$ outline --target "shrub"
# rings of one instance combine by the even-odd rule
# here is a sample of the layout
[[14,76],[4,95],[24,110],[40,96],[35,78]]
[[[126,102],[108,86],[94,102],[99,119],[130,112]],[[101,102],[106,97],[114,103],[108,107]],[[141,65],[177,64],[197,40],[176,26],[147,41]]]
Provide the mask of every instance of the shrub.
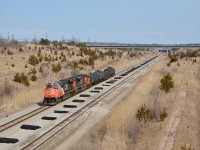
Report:
[[137,56],[137,54],[132,52],[131,52],[129,56],[130,57],[132,58]]
[[88,61],[89,65],[94,66],[94,58],[90,56]]
[[28,68],[27,64],[25,64],[25,68]]
[[[20,47],[19,50],[21,52],[24,50]],[[30,47],[29,48],[30,50]]]
[[14,53],[12,51],[8,50],[7,53],[9,55],[13,55]]
[[135,115],[137,120],[139,121],[139,122],[143,120],[146,125],[146,122],[152,118],[152,114],[150,109],[145,106],[145,104],[142,104],[136,111],[136,115]]
[[36,74],[37,72],[35,68],[35,66],[31,71],[32,74]]
[[30,55],[29,60],[28,58],[29,64],[30,64],[34,66],[38,64],[39,62],[38,58],[34,55]]
[[172,87],[173,89],[174,83],[174,82],[172,78],[172,75],[170,73],[166,73],[168,74],[163,75],[162,79],[160,80],[161,84],[160,89],[164,91],[166,92],[164,93],[168,93],[169,92]]
[[163,121],[164,121],[164,119],[169,115],[166,113],[166,109],[164,107],[164,109],[160,114],[160,120]]
[[51,42],[47,39],[45,39],[41,38],[40,43],[42,45],[49,45],[50,43]]
[[36,75],[32,75],[31,77],[31,81],[36,81],[37,80],[37,76]]
[[23,74],[25,73],[18,74],[20,73],[16,73],[16,75],[14,77],[13,81],[16,82],[23,84],[26,86],[29,86],[30,84],[30,83],[27,76],[25,75]]
[[183,52],[180,53],[180,57],[181,59],[187,56],[186,55],[184,52]]
[[39,58],[39,62],[42,62],[43,58],[43,56],[40,56]]
[[42,73],[43,71],[43,70],[41,66],[40,65],[39,72]]
[[60,63],[56,63],[58,64],[54,64],[53,63],[52,68],[51,70],[55,73],[58,73],[62,68]]
[[1,88],[0,93],[1,96],[8,95],[6,96],[12,95],[12,94],[14,90],[15,89],[13,85],[9,84],[9,83],[6,79],[5,81],[4,86],[5,87]]
[[177,64],[178,67],[180,67],[179,61]]
[[78,68],[78,63],[79,62],[73,61],[73,65],[72,63],[74,69]]
[[178,61],[178,57],[176,55],[172,55],[170,59],[170,63],[172,63]]
[[185,145],[181,145],[181,150],[194,150],[193,146],[188,144],[183,144]]
[[41,55],[41,49],[39,48],[37,55],[39,58]]
[[64,54],[61,59],[61,62],[66,62],[66,56]]
[[167,63],[168,68],[171,64],[170,61],[169,63]]
[[16,64],[11,64],[12,67],[16,66],[14,65]]

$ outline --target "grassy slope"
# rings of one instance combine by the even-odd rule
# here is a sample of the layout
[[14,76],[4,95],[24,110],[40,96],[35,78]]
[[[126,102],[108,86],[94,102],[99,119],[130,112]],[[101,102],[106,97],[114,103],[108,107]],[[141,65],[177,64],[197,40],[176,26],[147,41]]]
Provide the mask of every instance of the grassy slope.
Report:
[[[147,149],[153,150],[158,149],[160,143],[163,136],[164,132],[168,126],[169,119],[170,117],[168,117],[162,122],[158,121],[159,115],[162,110],[165,107],[169,116],[170,116],[172,112],[174,107],[178,104],[179,99],[179,95],[180,89],[182,85],[187,83],[186,80],[187,72],[190,72],[189,79],[188,83],[190,88],[187,91],[187,97],[186,108],[179,126],[174,146],[174,149],[180,149],[181,144],[190,144],[196,148],[199,144],[199,121],[198,117],[199,111],[198,101],[199,89],[198,83],[194,77],[197,72],[197,64],[192,64],[192,60],[183,60],[179,61],[180,67],[177,66],[177,63],[172,63],[170,67],[166,67],[169,61],[166,57],[152,68],[146,76],[142,77],[141,81],[137,85],[129,95],[114,108],[110,114],[94,127],[92,131],[81,138],[81,140],[74,145],[73,149],[136,149],[140,150]],[[155,113],[154,119],[147,123],[147,125],[139,123],[135,118],[135,112],[138,107],[143,103],[150,107]],[[159,80],[165,72],[170,72],[173,74],[173,78],[175,82],[175,86],[171,92],[167,94],[161,92],[158,87],[160,86]]]
[[[60,56],[62,50],[59,50],[54,47],[49,48],[45,46],[37,45],[35,48],[35,45],[25,45],[20,47],[24,50],[21,52],[19,51],[19,47],[7,47],[5,51],[3,47],[0,47],[1,54],[0,55],[0,66],[1,70],[0,77],[0,91],[1,89],[0,95],[1,99],[0,100],[0,111],[2,116],[8,113],[13,112],[17,110],[23,109],[25,107],[36,103],[42,101],[44,87],[46,83],[55,81],[62,78],[66,78],[71,76],[73,69],[70,67],[64,68],[67,64],[73,61],[77,61],[80,59],[88,59],[89,56],[75,56],[79,52],[79,48],[75,47],[68,47],[68,49],[64,49],[63,51],[66,56],[67,61],[62,63],[62,70],[56,74],[51,71],[51,66],[53,62],[48,63],[43,60],[41,63],[35,66],[37,73],[38,80],[35,82],[31,82],[30,87],[26,87],[21,84],[11,81],[16,73],[24,73],[27,75],[34,66],[33,66],[28,63],[28,59],[30,55],[37,55],[39,48],[45,47],[42,50],[42,55],[45,56],[45,54],[50,55],[55,58]],[[97,69],[103,69],[108,66],[112,66],[116,68],[116,72],[124,67],[142,60],[153,55],[151,52],[147,53],[145,51],[144,57],[139,55],[137,57],[131,58],[127,57],[127,52],[124,52],[121,59],[116,55],[114,60],[107,57],[103,60],[99,59],[95,62],[94,70],[91,66],[84,66],[83,70],[79,70],[77,72],[88,73]],[[9,56],[7,53],[8,49],[15,54]],[[39,73],[39,68],[41,65],[43,69],[43,73]],[[72,52],[76,53],[70,57],[68,53],[72,54]],[[55,55],[54,51],[57,51],[57,55]],[[59,60],[53,63],[61,62]],[[27,63],[27,68],[24,67]],[[14,67],[11,65],[14,64]],[[106,50],[99,50],[102,51]]]

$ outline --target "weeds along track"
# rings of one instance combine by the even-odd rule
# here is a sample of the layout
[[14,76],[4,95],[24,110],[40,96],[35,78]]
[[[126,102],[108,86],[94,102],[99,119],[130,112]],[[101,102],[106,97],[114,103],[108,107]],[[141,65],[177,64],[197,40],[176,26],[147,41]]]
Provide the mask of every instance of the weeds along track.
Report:
[[[85,112],[109,95],[111,93],[117,89],[122,85],[129,81],[129,79],[136,75],[139,72],[148,66],[161,55],[159,55],[152,58],[132,66],[124,69],[120,71],[113,77],[87,90],[82,92],[76,96],[72,97],[72,102],[68,101],[64,101],[57,106],[53,107],[42,107],[38,111],[34,110],[35,113],[32,113],[32,115],[35,115],[31,121],[28,121],[28,119],[31,115],[31,114],[23,119],[17,123],[13,123],[10,127],[2,127],[0,131],[4,131],[0,136],[0,148],[2,143],[2,148],[9,149],[36,149],[45,143],[55,135],[62,131],[62,129],[70,124]],[[22,129],[22,126],[36,128],[31,131],[21,130],[14,134],[11,132],[16,130],[15,128],[19,128],[19,123],[24,121],[29,124],[22,125],[20,128]],[[5,139],[1,140],[2,134],[4,138],[12,138],[11,141],[12,145],[5,142],[1,142],[6,140]],[[54,113],[49,113],[49,108],[51,108]],[[83,94],[88,92],[86,91],[92,92],[89,94]],[[45,123],[41,121],[43,118],[46,122]],[[35,124],[34,126],[30,125],[30,123]],[[79,105],[73,105],[77,103],[78,101]],[[55,114],[59,112],[59,115]],[[44,111],[46,113],[44,116]],[[17,127],[14,126],[18,124]],[[9,133],[7,135],[6,131]],[[94,90],[90,89],[94,88]],[[39,116],[39,118],[35,117]],[[51,122],[47,121],[51,120]],[[78,97],[78,99],[75,98]],[[15,122],[15,120],[12,121]]]
[[4,131],[11,127],[12,127],[21,122],[29,118],[42,112],[50,108],[50,106],[43,106],[41,107],[40,107],[30,112],[19,117],[4,124],[0,126],[0,132]]
[[[132,77],[148,65],[151,61],[146,64],[144,64],[136,70],[129,76],[123,80],[121,77],[125,76],[132,72],[133,71],[127,71],[131,69],[131,67],[128,68],[124,70],[117,73],[117,76],[119,75],[119,77],[118,79],[122,81],[120,82],[119,82],[104,93],[95,98],[95,99],[83,107],[72,114],[67,118],[58,124],[53,128],[49,130],[45,133],[35,139],[34,140],[23,147],[22,148],[23,150],[28,149],[35,149],[39,148],[39,147],[50,139],[55,135],[59,133],[60,131],[71,123],[88,110],[111,93],[117,89],[123,84],[124,84]],[[111,81],[110,83],[116,79],[117,77],[114,77],[114,80],[109,80]],[[142,64],[141,62],[138,66]],[[109,82],[108,80],[107,82]]]
[[[14,119],[9,121],[4,124],[0,125],[0,132],[1,132],[8,129],[9,128],[15,126],[17,124],[22,122],[23,121],[24,121],[29,118],[42,112],[50,108],[50,106],[42,106],[38,108],[31,111],[26,114],[20,116]],[[128,70],[134,66],[132,65],[128,67],[123,69],[116,73],[116,75],[118,75]],[[134,65],[135,66],[139,65],[142,63],[138,63],[140,64]]]

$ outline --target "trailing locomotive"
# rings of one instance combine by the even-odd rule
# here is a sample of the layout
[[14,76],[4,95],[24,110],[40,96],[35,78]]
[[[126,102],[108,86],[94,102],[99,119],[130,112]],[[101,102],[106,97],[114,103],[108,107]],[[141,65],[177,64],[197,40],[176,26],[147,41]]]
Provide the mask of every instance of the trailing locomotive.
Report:
[[102,71],[98,70],[92,73],[88,74],[81,74],[57,81],[56,81],[52,83],[48,83],[44,91],[44,97],[43,101],[44,105],[55,105],[74,95],[91,87],[91,86],[99,83],[106,80],[115,75],[115,69],[111,67],[109,67]]

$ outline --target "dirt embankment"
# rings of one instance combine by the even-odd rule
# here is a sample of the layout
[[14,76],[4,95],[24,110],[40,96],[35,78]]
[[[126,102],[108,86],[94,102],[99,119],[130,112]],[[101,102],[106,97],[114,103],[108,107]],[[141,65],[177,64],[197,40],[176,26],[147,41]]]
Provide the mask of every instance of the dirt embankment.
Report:
[[[199,115],[200,111],[198,97],[200,96],[199,87],[200,80],[199,76],[200,60],[198,57],[197,62],[194,63],[193,59],[187,59],[178,60],[179,64],[176,62],[167,67],[169,59],[165,57],[155,65],[140,81],[130,93],[126,97],[123,101],[119,102],[116,107],[114,107],[111,113],[98,123],[94,125],[90,132],[86,134],[75,144],[70,148],[75,150],[80,149],[121,149],[132,149],[141,150],[146,149],[153,150],[158,149],[166,135],[168,140],[170,136],[169,145],[172,143],[172,147],[164,147],[164,149],[172,149],[176,150],[182,147],[194,147],[194,149],[198,149],[200,144],[199,138],[200,140]],[[153,113],[153,118],[145,124],[136,120],[135,114],[137,109],[141,104],[145,104]],[[159,88],[160,84],[160,80],[165,73],[169,72],[173,75],[174,83],[174,88],[167,94],[163,92]],[[160,115],[164,110],[165,109],[168,116],[164,121],[160,121]],[[175,127],[173,124],[172,118],[176,117],[176,116],[180,119]],[[184,97],[184,106],[182,101]],[[173,142],[170,142],[172,138]]]
[[[29,105],[33,105],[43,100],[43,91],[47,83],[56,81],[60,79],[69,77],[78,73],[88,73],[98,69],[104,69],[108,66],[112,66],[118,71],[123,68],[127,66],[137,62],[153,56],[155,53],[151,51],[147,52],[134,52],[135,55],[131,58],[127,51],[116,50],[116,49],[109,51],[110,50],[100,49],[80,50],[80,48],[75,46],[61,47],[38,45],[29,44],[27,45],[21,45],[13,47],[0,47],[0,65],[1,69],[0,78],[0,117],[8,115],[10,113],[20,110]],[[17,83],[12,81],[16,73],[24,73],[27,77],[30,83],[29,87],[24,86],[23,84]],[[61,63],[61,69],[58,73],[52,72],[52,65]],[[31,65],[29,59],[30,55],[34,55],[38,60],[39,62],[34,65]],[[37,77],[36,81],[31,81],[32,75]],[[92,60],[90,63],[90,56],[93,60],[95,56],[94,66]],[[35,69],[36,73],[33,73],[33,69]]]

